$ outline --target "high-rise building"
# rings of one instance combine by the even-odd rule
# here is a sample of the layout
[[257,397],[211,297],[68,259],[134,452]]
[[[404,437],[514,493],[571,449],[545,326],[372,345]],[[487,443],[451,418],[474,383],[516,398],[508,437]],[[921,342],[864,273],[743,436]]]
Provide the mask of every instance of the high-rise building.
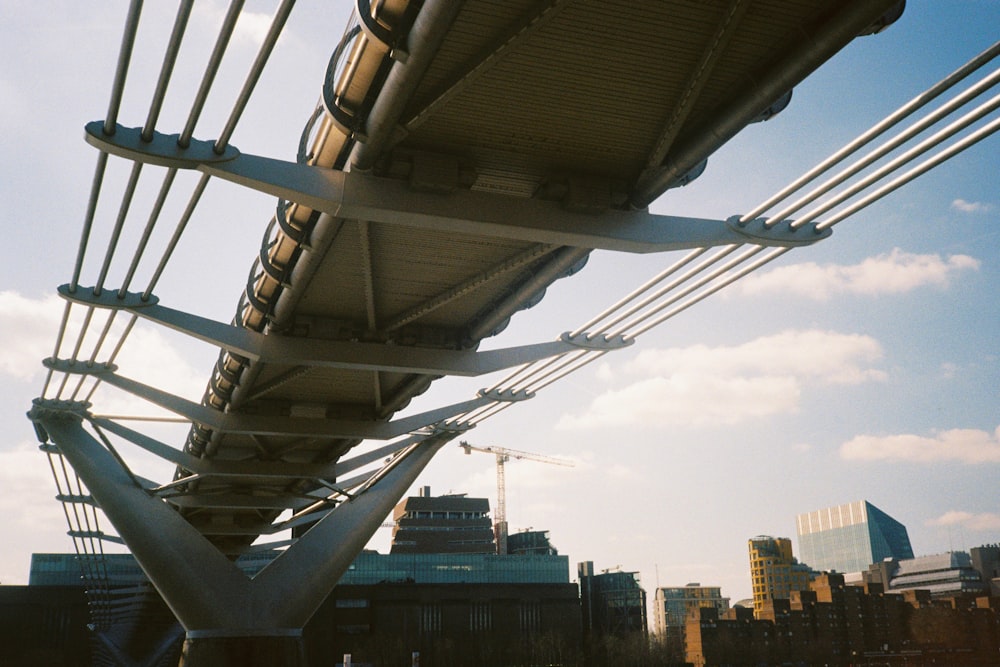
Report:
[[605,570],[598,574],[594,574],[594,567],[591,561],[578,563],[578,570],[582,616],[585,636],[595,636],[610,635],[621,637],[637,632],[647,634],[646,594],[640,583],[638,573],[615,570]]
[[655,632],[660,641],[667,646],[676,646],[682,657],[685,639],[684,630],[687,619],[697,614],[699,609],[707,607],[717,609],[720,615],[729,609],[729,598],[721,596],[721,587],[703,586],[699,583],[690,583],[682,587],[658,587],[655,592],[653,611]]
[[800,560],[818,571],[852,573],[865,571],[870,564],[877,563],[887,558],[913,559],[913,553],[905,526],[865,500],[855,502],[797,515],[797,529]]
[[791,539],[782,537],[778,538],[760,535],[750,539],[748,544],[755,615],[759,615],[765,602],[775,599],[789,599],[792,592],[807,589],[813,573],[808,566],[800,563],[793,557]]
[[430,493],[430,487],[421,487],[419,496],[406,498],[394,507],[393,516],[395,523],[390,551],[394,554],[419,553],[497,553],[492,523],[489,514],[489,501],[485,498],[469,498],[464,494],[455,494],[433,497]]

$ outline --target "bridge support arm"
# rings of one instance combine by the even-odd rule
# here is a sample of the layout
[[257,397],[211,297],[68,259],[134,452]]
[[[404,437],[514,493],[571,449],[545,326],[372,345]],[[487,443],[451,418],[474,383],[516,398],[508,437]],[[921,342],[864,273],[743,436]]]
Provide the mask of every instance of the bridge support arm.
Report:
[[809,245],[829,235],[829,230],[819,230],[814,223],[795,229],[773,229],[752,237],[727,221],[652,214],[645,210],[609,210],[595,214],[569,211],[556,202],[471,191],[456,191],[445,194],[415,191],[405,181],[314,167],[309,165],[244,154],[230,148],[222,155],[209,154],[202,142],[194,142],[188,151],[177,148],[176,138],[154,133],[152,141],[142,141],[140,128],[117,127],[113,135],[104,134],[101,120],[87,124],[85,139],[99,150],[140,162],[186,169],[192,169],[344,219],[351,219],[573,247],[643,253],[691,249],[743,243],[788,247]]
[[251,580],[178,513],[137,485],[112,454],[83,427],[84,405],[37,399],[28,417],[36,424],[40,438],[54,442],[78,474],[133,553],[137,561],[187,632],[182,663],[186,667],[237,667],[280,664],[292,667],[305,666],[301,631],[393,507],[400,500],[441,447],[458,434],[446,431],[433,433],[398,455],[378,480],[359,495],[332,510]]
[[239,326],[219,322],[160,305],[154,298],[144,302],[136,293],[119,298],[116,291],[106,290],[98,295],[93,288],[62,286],[58,287],[60,296],[69,301],[87,306],[122,310],[242,356],[265,363],[366,370],[376,370],[446,376],[478,376],[514,367],[583,348],[609,351],[627,346],[633,342],[619,337],[610,339],[603,337],[587,338],[586,334],[575,337],[564,334],[559,340],[486,351],[433,349],[388,344],[327,340],[259,333]]
[[247,581],[245,575],[173,509],[138,486],[110,452],[83,427],[83,415],[36,400],[29,416],[57,446],[79,475],[102,510],[128,545],[137,561],[185,628],[214,627],[227,624],[249,625],[246,609],[232,609],[239,601],[237,591]]

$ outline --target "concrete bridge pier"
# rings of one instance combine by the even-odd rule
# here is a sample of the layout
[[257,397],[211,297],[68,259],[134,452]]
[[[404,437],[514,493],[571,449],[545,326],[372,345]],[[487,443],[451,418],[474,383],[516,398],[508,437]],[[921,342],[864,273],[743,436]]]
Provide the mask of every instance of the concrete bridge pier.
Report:
[[186,632],[182,667],[307,667],[301,631],[393,507],[400,500],[437,451],[455,435],[451,433],[432,434],[414,446],[381,479],[351,500],[340,504],[251,579],[167,503],[141,485],[114,454],[84,428],[83,421],[88,417],[85,404],[38,400],[29,414],[43,443],[52,441],[69,461]]

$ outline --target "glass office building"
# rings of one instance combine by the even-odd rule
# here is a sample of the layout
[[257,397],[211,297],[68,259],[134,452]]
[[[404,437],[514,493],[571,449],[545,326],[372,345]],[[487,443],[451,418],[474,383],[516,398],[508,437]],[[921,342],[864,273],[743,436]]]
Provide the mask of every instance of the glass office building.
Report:
[[905,526],[868,502],[863,500],[798,515],[797,528],[800,560],[815,570],[851,573],[865,571],[871,564],[880,562],[886,558],[913,559],[913,553]]
[[[341,585],[367,585],[380,583],[453,584],[569,584],[568,556],[552,555],[499,556],[495,554],[382,554],[372,551],[363,551],[355,560],[339,581]],[[71,554],[32,554],[29,585],[83,585],[82,572],[97,572],[113,586],[132,585],[145,581],[145,576],[131,554],[105,554],[100,557]],[[278,552],[252,553],[240,558],[236,564],[249,576],[253,576],[274,559]]]

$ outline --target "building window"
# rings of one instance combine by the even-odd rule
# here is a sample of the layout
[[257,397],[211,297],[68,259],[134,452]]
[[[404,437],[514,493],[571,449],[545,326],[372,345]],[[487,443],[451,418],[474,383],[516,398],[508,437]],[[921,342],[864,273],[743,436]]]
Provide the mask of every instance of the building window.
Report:
[[354,635],[367,634],[370,630],[370,626],[366,624],[342,624],[336,626],[337,632],[344,634]]
[[536,600],[522,601],[519,608],[519,619],[520,629],[522,634],[533,634],[539,632],[541,627],[541,619],[540,602]]
[[487,601],[473,601],[470,606],[470,630],[474,632],[479,632],[490,631],[492,628],[492,616],[490,603]]
[[337,599],[335,604],[336,608],[367,608],[370,602],[366,599]]
[[441,609],[439,605],[431,604],[421,605],[420,612],[420,632],[424,634],[439,634],[441,630]]

